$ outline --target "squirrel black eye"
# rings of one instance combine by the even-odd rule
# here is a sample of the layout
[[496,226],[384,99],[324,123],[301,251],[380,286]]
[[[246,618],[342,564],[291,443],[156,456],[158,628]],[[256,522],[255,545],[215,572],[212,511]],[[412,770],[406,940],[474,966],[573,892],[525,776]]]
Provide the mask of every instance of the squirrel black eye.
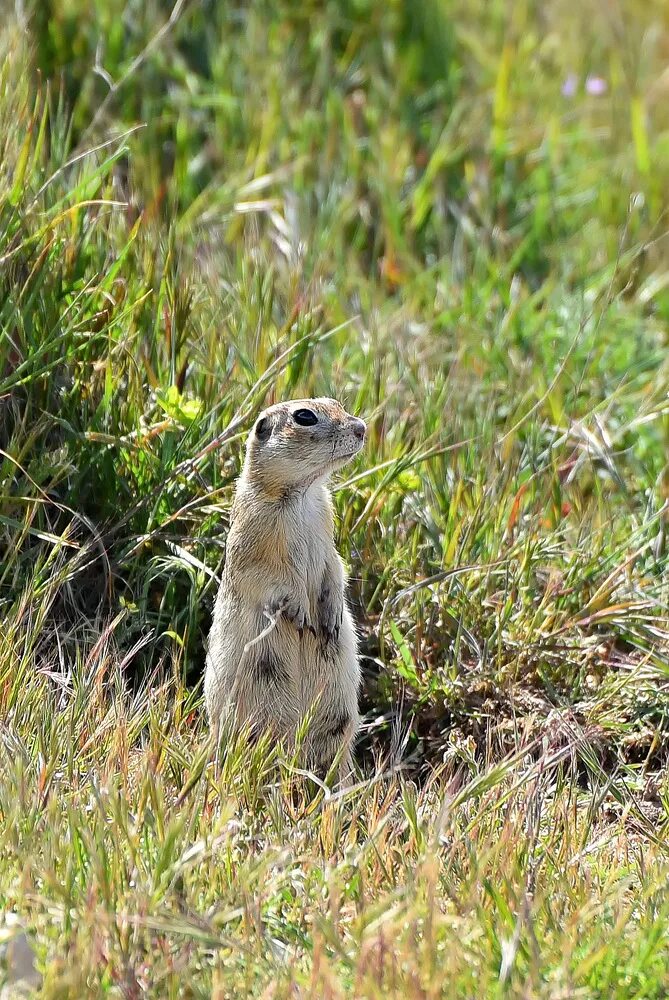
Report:
[[257,437],[262,441],[266,440],[269,436],[271,432],[271,427],[269,418],[265,416],[260,418],[255,426],[255,432]]
[[293,419],[299,426],[312,426],[318,423],[318,418],[314,412],[308,409],[298,409],[293,414]]

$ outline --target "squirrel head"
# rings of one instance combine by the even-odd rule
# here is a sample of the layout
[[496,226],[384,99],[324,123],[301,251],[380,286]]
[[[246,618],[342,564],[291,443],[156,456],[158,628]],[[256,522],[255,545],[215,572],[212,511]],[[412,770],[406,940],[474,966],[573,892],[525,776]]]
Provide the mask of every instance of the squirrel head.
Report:
[[317,398],[278,403],[262,412],[248,438],[243,478],[248,483],[258,484],[269,493],[282,493],[296,489],[305,489],[317,482],[324,482],[330,474],[348,463],[362,449],[366,431],[365,422],[347,412],[337,400],[326,398]]

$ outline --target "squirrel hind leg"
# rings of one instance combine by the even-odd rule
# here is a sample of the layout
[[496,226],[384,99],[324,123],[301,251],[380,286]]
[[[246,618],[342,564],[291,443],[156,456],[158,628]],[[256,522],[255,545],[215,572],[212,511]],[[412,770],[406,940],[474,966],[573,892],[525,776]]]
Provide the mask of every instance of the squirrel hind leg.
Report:
[[357,711],[353,714],[347,710],[342,708],[339,712],[332,714],[322,720],[311,730],[307,758],[308,764],[318,777],[324,780],[329,776],[330,780],[341,787],[345,787],[351,783],[354,774],[352,749],[359,722]]

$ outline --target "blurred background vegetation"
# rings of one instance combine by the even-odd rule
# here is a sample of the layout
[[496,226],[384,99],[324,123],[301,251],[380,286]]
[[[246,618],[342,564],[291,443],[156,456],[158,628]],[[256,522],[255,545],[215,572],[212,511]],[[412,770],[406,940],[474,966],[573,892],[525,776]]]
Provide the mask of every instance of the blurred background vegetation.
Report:
[[[664,2],[504,3],[255,0],[249,3],[46,0],[17,9],[2,28],[0,255],[4,561],[0,586],[5,613],[28,622],[34,656],[53,657],[55,629],[65,659],[119,613],[118,640],[137,649],[127,675],[168,663],[191,682],[197,681],[245,426],[261,403],[292,395],[333,394],[370,421],[369,447],[358,477],[339,499],[339,542],[351,566],[353,598],[365,639],[368,707],[377,716],[392,706],[399,682],[441,736],[450,717],[483,718],[532,691],[540,717],[554,705],[596,701],[606,723],[609,677],[620,701],[618,657],[628,671],[642,662],[665,677],[665,547],[668,276],[665,218],[669,168],[668,41]],[[652,683],[652,718],[665,719],[664,694]],[[28,593],[39,595],[41,629],[33,628]],[[221,433],[220,447],[199,455]]]

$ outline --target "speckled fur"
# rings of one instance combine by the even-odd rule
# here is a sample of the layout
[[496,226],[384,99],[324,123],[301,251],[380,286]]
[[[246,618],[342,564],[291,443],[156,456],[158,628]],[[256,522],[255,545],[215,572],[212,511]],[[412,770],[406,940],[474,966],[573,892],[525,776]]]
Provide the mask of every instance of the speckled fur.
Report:
[[[358,707],[359,669],[355,629],[345,601],[345,580],[342,562],[334,546],[332,505],[327,483],[330,474],[347,463],[363,446],[364,423],[346,412],[337,401],[325,398],[276,404],[263,413],[249,436],[243,472],[237,485],[222,583],[218,594],[209,641],[205,679],[205,696],[210,723],[216,732],[221,718],[230,711],[237,722],[249,722],[259,731],[269,728],[276,736],[291,738],[304,715],[312,713],[304,747],[305,765],[323,775],[341,750],[340,778],[345,779],[351,771],[350,750],[359,724]],[[244,654],[244,645],[258,636],[269,622],[264,614],[278,611],[277,627]],[[318,424],[304,427],[294,423],[293,413],[306,407],[318,416]]]

